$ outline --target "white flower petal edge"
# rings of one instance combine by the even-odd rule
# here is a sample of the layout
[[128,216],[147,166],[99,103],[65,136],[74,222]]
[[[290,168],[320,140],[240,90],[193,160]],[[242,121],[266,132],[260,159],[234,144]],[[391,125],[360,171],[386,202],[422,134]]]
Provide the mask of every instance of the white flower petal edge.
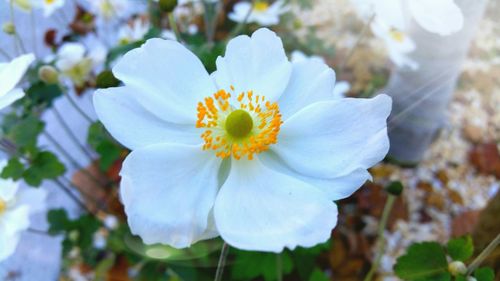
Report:
[[214,210],[216,226],[222,238],[232,246],[240,249],[261,251],[280,252],[285,248],[293,249],[298,246],[310,247],[329,239],[331,232],[337,222],[337,207],[323,192],[308,184],[287,175],[269,169],[256,159],[251,161],[245,160],[233,161],[230,173],[226,181],[220,190],[216,200]]
[[280,112],[285,120],[299,110],[308,105],[319,101],[330,100],[334,98],[333,94],[335,82],[335,72],[324,63],[317,59],[307,59],[293,63],[292,73],[289,82],[284,93],[278,101]]
[[[200,144],[200,134],[193,124],[189,125],[177,124],[171,123],[159,118],[141,106],[133,97],[139,93],[132,91],[131,87],[115,87],[96,91],[93,98],[94,107],[99,118],[114,137],[121,143],[130,149],[134,149],[158,143]],[[147,98],[145,95],[140,98]]]
[[13,254],[14,254],[15,250],[16,249],[20,239],[20,235],[8,235],[4,234],[0,234],[0,263],[9,257]]
[[135,150],[124,161],[120,175],[122,176],[121,189],[121,196],[132,232],[140,236],[146,244],[163,243],[179,248],[187,247],[205,237],[209,221],[209,215],[214,203],[219,183],[217,178],[221,159],[216,157],[213,153],[202,151],[201,146],[193,146],[173,144],[158,144]]
[[176,41],[155,38],[147,41],[140,47],[128,52],[122,58],[113,69],[114,75],[124,83],[126,87],[130,87],[130,91],[137,92],[134,96],[137,102],[160,118],[173,123],[194,124],[196,120],[196,106],[198,102],[216,92],[215,85],[199,59],[183,45]]
[[24,92],[19,89],[13,89],[19,82],[22,78],[27,70],[30,64],[35,60],[35,56],[32,54],[26,54],[28,55],[23,55],[14,59],[9,63],[3,64],[0,70],[0,109],[1,109],[11,104],[11,103],[24,96]]
[[459,31],[463,28],[464,18],[461,10],[453,0],[408,0],[409,8],[416,22],[426,30],[444,36],[450,35]]
[[218,57],[216,61],[217,71],[212,74],[219,88],[229,90],[230,85],[235,87],[234,93],[251,91],[264,96],[271,102],[276,101],[281,95],[287,86],[291,75],[292,67],[286,56],[281,39],[273,32],[266,28],[261,28],[254,32],[251,37],[244,35],[238,36],[234,38],[228,43],[224,57]]
[[331,178],[345,175],[359,168],[369,168],[383,159],[387,153],[389,148],[386,119],[390,113],[392,104],[391,98],[386,95],[380,95],[370,99],[356,99],[350,98],[314,103],[301,110],[285,121],[281,128],[279,142],[270,148],[293,170],[307,176],[321,178]]

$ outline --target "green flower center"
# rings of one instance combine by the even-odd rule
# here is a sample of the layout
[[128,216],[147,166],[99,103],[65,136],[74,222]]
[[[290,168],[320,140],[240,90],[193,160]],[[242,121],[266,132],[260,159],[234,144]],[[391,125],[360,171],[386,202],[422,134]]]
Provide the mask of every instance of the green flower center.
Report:
[[228,134],[235,138],[242,138],[247,136],[251,131],[253,127],[253,119],[247,111],[241,109],[237,109],[230,113],[225,122],[225,128]]

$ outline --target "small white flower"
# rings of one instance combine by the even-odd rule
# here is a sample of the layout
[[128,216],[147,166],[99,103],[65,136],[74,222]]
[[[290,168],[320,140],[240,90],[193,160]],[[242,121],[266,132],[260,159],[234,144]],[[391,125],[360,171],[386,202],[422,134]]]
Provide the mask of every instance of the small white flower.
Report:
[[285,248],[310,247],[328,239],[337,222],[337,207],[333,201],[348,197],[371,176],[366,170],[381,160],[389,149],[386,120],[391,110],[391,99],[384,94],[371,99],[333,99],[332,94],[335,82],[335,72],[319,60],[307,60],[291,64],[287,58],[281,40],[269,29],[259,29],[250,36],[238,36],[228,43],[225,56],[216,59],[217,71],[209,75],[198,58],[179,42],[159,39],[150,39],[141,47],[128,52],[113,68],[113,72],[126,86],[99,90],[94,94],[94,105],[99,118],[114,137],[132,150],[124,162],[121,172],[121,196],[132,232],[140,236],[146,244],[163,243],[179,248],[187,247],[197,241],[219,236],[231,245],[241,249],[280,252]]
[[252,3],[243,1],[235,4],[232,12],[227,16],[232,20],[236,22],[244,22],[246,18],[246,23],[257,23],[263,26],[270,26],[275,25],[279,23],[280,16],[284,13],[288,11],[288,8],[283,0],[278,0],[270,5],[265,1],[259,0]]
[[414,41],[403,31],[396,28],[388,25],[380,21],[376,20],[371,24],[371,28],[374,35],[383,40],[387,49],[390,58],[392,62],[398,66],[403,67],[408,67],[413,70],[416,70],[418,67],[418,63],[413,60],[409,57],[409,53],[413,52],[416,48]]
[[131,7],[133,1],[121,0],[88,0],[91,5],[91,11],[97,15],[97,16],[105,21],[110,21],[126,17],[130,13]]
[[[0,262],[6,259],[13,254],[20,239],[21,232],[29,228],[30,223],[29,216],[44,209],[44,203],[46,196],[45,190],[39,189],[33,189],[19,190],[19,183],[8,179],[0,179]],[[0,170],[3,170],[7,162],[4,160],[0,162]]]
[[37,5],[35,6],[42,8],[43,10],[44,16],[47,17],[51,16],[54,12],[55,11],[63,7],[65,2],[64,0],[36,0],[35,4]]
[[118,227],[119,223],[119,222],[116,216],[112,215],[106,215],[103,220],[103,224],[104,224],[106,228],[111,229],[115,229]]
[[88,79],[94,65],[94,61],[91,57],[86,55],[86,50],[84,45],[80,43],[65,43],[58,51],[57,55],[57,59],[55,65],[61,72],[65,76],[69,78],[77,86],[83,86]]
[[0,63],[0,110],[5,108],[11,104],[24,96],[24,91],[19,88],[15,88],[16,86],[23,77],[29,66],[35,59],[34,54],[26,54],[28,55],[23,55],[14,59],[8,63]]
[[120,44],[127,44],[141,40],[142,40],[150,28],[149,22],[145,20],[140,18],[135,18],[132,22],[121,27],[118,33],[118,40]]

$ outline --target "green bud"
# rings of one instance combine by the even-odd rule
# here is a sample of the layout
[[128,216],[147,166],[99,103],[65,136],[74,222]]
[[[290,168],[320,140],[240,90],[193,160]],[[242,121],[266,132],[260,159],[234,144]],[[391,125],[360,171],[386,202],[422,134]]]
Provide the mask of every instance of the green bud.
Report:
[[77,230],[73,230],[69,232],[68,235],[69,240],[73,241],[74,242],[78,240],[80,235],[78,231]]
[[386,186],[385,189],[388,193],[395,196],[399,196],[402,192],[404,188],[402,183],[399,181],[393,181]]
[[41,67],[40,67],[38,71],[38,73],[39,79],[48,84],[54,84],[58,83],[59,79],[59,73],[53,66],[49,65],[45,65]]
[[97,88],[106,88],[115,87],[119,85],[121,81],[116,78],[110,70],[104,70],[97,76],[96,80],[96,84]]
[[159,0],[159,6],[161,11],[165,12],[170,13],[174,10],[177,5],[177,0]]
[[467,272],[467,268],[463,262],[459,261],[454,261],[448,264],[448,271],[454,276],[462,275],[466,273]]
[[16,29],[14,24],[11,22],[7,22],[3,24],[2,29],[6,34],[12,35],[16,33]]

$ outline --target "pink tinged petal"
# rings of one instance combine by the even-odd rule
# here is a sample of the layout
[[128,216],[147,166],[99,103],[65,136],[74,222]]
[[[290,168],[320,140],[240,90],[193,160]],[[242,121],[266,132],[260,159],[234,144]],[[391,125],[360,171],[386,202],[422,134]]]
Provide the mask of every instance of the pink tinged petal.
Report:
[[146,109],[154,114],[159,118],[172,123],[195,124],[197,103],[204,98],[213,94],[216,90],[215,86],[200,60],[190,51],[180,43],[172,40],[157,39],[149,39],[144,45],[125,54],[113,69],[115,76],[136,92],[131,96]]
[[389,146],[386,120],[391,110],[391,99],[384,94],[371,99],[358,99],[348,98],[331,101],[319,102],[311,105],[298,112],[291,117],[282,125],[278,141],[271,149],[294,171],[307,176],[321,178],[331,178],[345,175],[359,168],[367,169],[382,160],[388,152]]
[[132,96],[137,93],[127,85],[123,87],[113,88],[98,90],[94,95],[93,101],[96,112],[99,118],[111,135],[125,146],[131,149],[135,149],[158,143],[170,143],[197,144],[201,143],[200,132],[195,127],[194,123],[191,125],[177,124],[161,119],[136,102]]
[[327,198],[326,194],[306,183],[284,174],[273,171],[255,159],[251,161],[245,160],[233,161],[229,176],[219,192],[214,208],[215,222],[218,230],[223,239],[232,246],[240,249],[273,252],[280,252],[285,248],[293,249],[298,246],[309,247],[326,241],[330,237],[331,231],[337,223],[337,206]]
[[219,88],[229,90],[230,86],[234,86],[236,94],[252,90],[256,95],[264,95],[268,101],[276,101],[283,92],[288,84],[292,69],[291,64],[287,58],[280,38],[273,32],[265,28],[261,28],[253,33],[251,37],[243,35],[234,38],[228,43],[224,57],[219,57],[216,62],[217,67],[217,71],[212,74]]
[[409,8],[416,22],[426,30],[444,36],[450,35],[461,30],[463,28],[464,18],[461,10],[457,4],[452,0],[409,0]]
[[187,247],[201,239],[207,238],[207,229],[209,225],[209,215],[214,203],[219,184],[217,176],[221,160],[209,152],[203,151],[200,146],[193,146],[173,144],[158,144],[135,150],[125,159],[121,173],[121,196],[132,232],[141,237],[146,244],[163,243],[178,248]]
[[320,101],[331,100],[334,98],[333,93],[335,82],[335,72],[323,62],[317,59],[305,59],[303,60],[292,64],[293,67],[291,77],[288,85],[284,93],[278,101],[280,112],[285,120],[301,109],[313,103]]

